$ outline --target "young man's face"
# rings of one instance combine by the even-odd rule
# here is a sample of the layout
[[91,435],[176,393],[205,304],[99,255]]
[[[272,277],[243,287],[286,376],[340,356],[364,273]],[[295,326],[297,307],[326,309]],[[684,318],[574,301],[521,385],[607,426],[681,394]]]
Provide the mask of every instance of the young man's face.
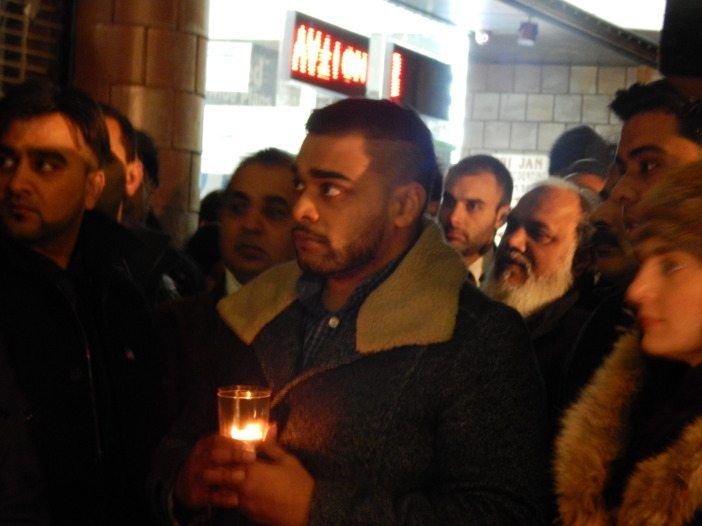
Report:
[[659,111],[650,111],[633,116],[623,126],[615,163],[609,174],[604,192],[607,197],[593,213],[591,219],[596,228],[593,240],[597,256],[597,269],[611,279],[628,279],[637,264],[625,238],[623,219],[627,209],[638,202],[645,193],[671,169],[702,159],[702,147],[679,134],[677,116]]
[[379,260],[392,227],[391,214],[389,210],[390,183],[388,174],[377,174],[370,169],[371,159],[367,152],[365,138],[358,134],[334,135],[321,135],[309,134],[305,140],[297,157],[295,165],[298,198],[292,213],[298,226],[293,229],[293,238],[299,264],[305,269],[317,275],[330,276],[344,276],[362,272]]
[[621,207],[626,208],[638,202],[643,194],[649,190],[668,170],[702,159],[702,147],[693,141],[680,135],[678,119],[675,115],[658,111],[650,111],[633,116],[623,126],[615,162],[617,182],[612,188],[609,198],[618,203]]
[[296,197],[291,169],[283,166],[270,166],[253,162],[240,169],[232,179],[225,192],[220,221],[220,249],[225,266],[231,271],[240,282],[244,283],[272,266],[294,258],[291,230],[294,224],[291,213],[292,206]]
[[78,129],[70,120],[60,113],[49,114],[13,122],[0,140],[0,222],[9,236],[39,251],[44,247],[74,240],[79,229],[84,210],[93,208],[104,185],[104,176],[97,168],[97,162]]
[[496,230],[504,223],[509,208],[508,204],[500,206],[503,191],[497,182],[495,175],[486,171],[463,175],[454,180],[445,190],[439,213],[439,218],[448,242],[465,258],[477,259],[493,242]]

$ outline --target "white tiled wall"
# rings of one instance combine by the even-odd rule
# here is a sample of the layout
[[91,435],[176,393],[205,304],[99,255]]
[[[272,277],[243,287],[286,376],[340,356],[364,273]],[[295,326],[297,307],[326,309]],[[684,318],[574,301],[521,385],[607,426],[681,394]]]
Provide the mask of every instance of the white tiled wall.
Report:
[[465,138],[462,155],[484,152],[505,152],[548,153],[555,139],[566,130],[581,124],[588,124],[609,141],[617,141],[621,125],[607,107],[615,92],[628,86],[639,80],[652,80],[657,74],[649,68],[548,65],[470,64],[466,108]]

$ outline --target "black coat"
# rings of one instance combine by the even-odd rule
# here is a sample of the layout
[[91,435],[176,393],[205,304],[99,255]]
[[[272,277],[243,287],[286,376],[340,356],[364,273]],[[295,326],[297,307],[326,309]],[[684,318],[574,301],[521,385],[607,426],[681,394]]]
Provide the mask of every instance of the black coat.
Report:
[[[490,300],[465,281],[465,266],[455,252],[443,242],[437,227],[431,223],[391,275],[366,298],[355,321],[355,354],[334,354],[330,362],[301,373],[297,367],[302,349],[302,308],[295,289],[300,270],[294,262],[272,268],[217,304],[222,319],[213,335],[217,344],[207,384],[195,391],[185,411],[161,445],[154,461],[153,497],[168,522],[170,494],[178,469],[198,438],[216,432],[216,386],[251,382],[272,387],[274,398],[271,418],[278,424],[279,442],[300,460],[316,481],[309,519],[310,525],[473,524],[543,524],[541,504],[545,491],[546,452],[543,395],[525,326],[516,312]],[[235,524],[235,514],[218,510],[211,517],[213,524]]]
[[574,348],[584,328],[608,291],[593,285],[592,276],[582,276],[564,295],[530,317],[526,320],[534,350],[545,385],[549,407],[552,437],[555,436],[557,423],[563,410],[562,392],[566,378],[576,365],[572,364]]
[[6,351],[0,340],[0,524],[43,524],[48,522],[48,512],[45,493],[45,482],[38,464],[38,456],[32,441],[28,438],[28,427],[25,418],[27,403],[16,383],[13,372],[8,365]]
[[[8,240],[0,240],[0,339],[4,342],[7,358],[3,375],[15,377],[18,401],[6,403],[13,407],[22,406],[27,428],[27,448],[36,450],[39,468],[46,480],[46,494],[53,523],[88,524],[124,523],[146,515],[143,487],[144,473],[148,466],[148,447],[153,441],[147,429],[151,382],[148,349],[149,318],[143,294],[135,286],[123,261],[123,254],[136,248],[134,241],[121,227],[100,216],[86,214],[71,264],[65,272],[47,259]],[[22,483],[19,477],[5,484]]]

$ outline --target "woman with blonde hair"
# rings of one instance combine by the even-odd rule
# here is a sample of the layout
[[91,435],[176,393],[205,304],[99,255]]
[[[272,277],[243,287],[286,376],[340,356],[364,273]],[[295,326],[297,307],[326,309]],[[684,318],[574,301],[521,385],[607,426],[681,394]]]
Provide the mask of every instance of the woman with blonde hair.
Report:
[[627,300],[637,312],[637,328],[624,334],[578,400],[566,413],[556,445],[555,472],[560,522],[567,525],[679,525],[702,524],[702,162],[672,172],[626,215],[632,225],[630,237],[641,266],[627,291]]

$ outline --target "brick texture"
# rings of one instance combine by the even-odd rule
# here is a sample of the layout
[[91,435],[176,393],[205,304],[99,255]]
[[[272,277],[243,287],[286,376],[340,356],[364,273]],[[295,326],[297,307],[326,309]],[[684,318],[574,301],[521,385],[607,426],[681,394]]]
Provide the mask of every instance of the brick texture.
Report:
[[559,122],[579,122],[581,119],[581,113],[582,97],[578,95],[555,95],[554,116],[554,121]]
[[100,82],[109,84],[124,83],[143,83],[144,73],[144,57],[145,31],[144,27],[102,24],[102,23],[77,28],[76,36],[75,75],[76,79],[89,79],[93,82]]
[[492,152],[535,152],[548,153],[555,140],[567,129],[584,124],[592,126],[608,140],[617,140],[622,125],[608,108],[614,93],[637,80],[647,80],[657,74],[652,69],[641,67],[608,67],[553,65],[469,64],[470,75],[466,100],[467,104],[464,144],[460,150],[471,154],[483,151]]
[[186,240],[196,224],[199,197],[198,193],[204,100],[209,2],[205,0],[77,0],[76,5],[76,40],[74,61],[76,65],[73,82],[98,99],[110,103],[126,114],[137,128],[143,129],[151,134],[159,148],[161,167],[161,184],[152,197],[152,208],[176,243]]
[[466,124],[465,131],[465,135],[464,140],[465,148],[483,148],[483,139],[484,123],[477,121],[470,121]]
[[146,72],[146,86],[169,87],[176,89],[191,91],[195,91],[198,52],[197,51],[197,36],[189,34],[166,30],[156,29],[149,29],[147,35]]
[[601,67],[598,71],[598,84],[597,93],[605,95],[613,95],[617,90],[622,89],[626,86],[627,74],[627,69],[623,67]]
[[111,91],[111,103],[127,115],[136,127],[144,129],[151,135],[156,142],[158,147],[172,147],[174,104],[174,95],[171,90],[158,88],[150,88],[142,86],[114,86]]
[[500,97],[500,111],[499,116],[500,120],[509,121],[524,121],[526,114],[526,95],[522,94],[502,94]]
[[162,27],[176,29],[178,16],[178,0],[116,0],[115,5],[115,22],[120,23],[142,25],[150,27]]
[[514,123],[512,126],[510,141],[511,148],[518,150],[536,150],[538,134],[538,124],[534,123]]
[[582,112],[582,121],[591,124],[604,124],[609,123],[609,112],[608,105],[611,99],[611,96],[601,95],[587,95],[583,97]]
[[487,91],[493,91],[505,93],[513,92],[514,88],[514,73],[515,69],[513,65],[493,64],[489,64],[487,71]]
[[563,94],[568,93],[570,73],[567,66],[554,65],[550,66],[542,66],[541,81],[541,87],[542,93]]
[[209,0],[180,0],[180,5],[178,25],[180,31],[206,37],[208,34],[209,8]]
[[472,118],[478,120],[495,120],[498,118],[500,102],[500,95],[496,93],[476,93],[474,96],[473,105]]
[[529,121],[535,121],[548,122],[553,120],[554,96],[549,94],[529,94],[527,101],[527,108],[526,119]]
[[507,149],[510,145],[510,129],[511,127],[509,122],[485,122],[484,139],[484,147],[494,149]]
[[575,66],[571,68],[569,93],[578,94],[597,94],[597,68],[589,66]]
[[515,84],[514,91],[518,93],[539,93],[541,88],[541,66],[535,65],[517,65],[515,68]]

